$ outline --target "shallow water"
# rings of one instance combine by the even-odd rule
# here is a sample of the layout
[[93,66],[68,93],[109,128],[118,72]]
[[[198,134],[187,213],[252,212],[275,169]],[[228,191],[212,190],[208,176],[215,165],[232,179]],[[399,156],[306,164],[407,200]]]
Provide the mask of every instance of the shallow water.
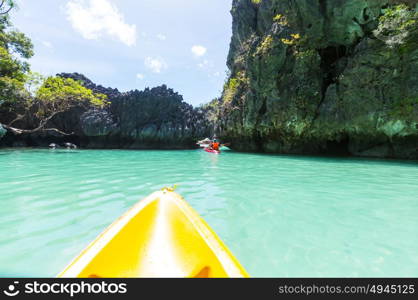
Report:
[[338,277],[362,276],[391,277],[418,276],[418,162],[408,162],[340,158],[277,156],[235,153],[227,151],[218,156],[199,150],[183,151],[17,150],[0,150],[0,276],[54,276],[98,234],[139,199],[163,187],[178,184],[178,191],[205,219],[226,243],[252,276],[303,277]]

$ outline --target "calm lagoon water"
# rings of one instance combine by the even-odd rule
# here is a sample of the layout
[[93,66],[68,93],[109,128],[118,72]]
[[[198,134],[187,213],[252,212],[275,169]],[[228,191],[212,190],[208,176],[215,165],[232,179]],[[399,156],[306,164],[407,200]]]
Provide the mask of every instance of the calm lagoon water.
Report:
[[178,184],[178,191],[205,219],[220,236],[246,268],[252,276],[308,277],[361,276],[393,277],[418,276],[418,162],[409,162],[340,158],[282,156],[234,153],[227,151],[218,156],[200,150],[173,151],[17,150],[0,150],[0,276],[54,276],[76,255],[107,226],[141,198],[163,187]]

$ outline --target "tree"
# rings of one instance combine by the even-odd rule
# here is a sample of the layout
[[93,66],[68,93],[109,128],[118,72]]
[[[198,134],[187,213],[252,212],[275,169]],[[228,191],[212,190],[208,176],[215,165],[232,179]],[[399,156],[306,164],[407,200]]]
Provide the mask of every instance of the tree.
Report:
[[[30,133],[41,131],[54,131],[64,135],[69,135],[55,128],[47,128],[48,124],[56,115],[77,107],[87,108],[92,107],[101,107],[107,104],[105,95],[94,92],[86,88],[79,82],[69,78],[55,77],[42,78],[39,74],[31,73],[29,64],[25,61],[33,56],[33,45],[30,39],[20,32],[12,28],[12,25],[7,14],[14,5],[14,0],[0,0],[0,104],[7,115],[8,123],[1,126],[15,134]],[[15,123],[21,120],[37,121],[38,125],[31,129],[24,129],[13,127]]]
[[[15,134],[30,133],[41,131],[53,131],[65,135],[70,135],[73,133],[66,133],[56,128],[47,128],[48,122],[54,118],[58,114],[68,111],[73,108],[78,107],[86,109],[90,107],[103,107],[108,104],[106,100],[107,96],[99,93],[95,93],[91,90],[84,87],[81,83],[70,78],[57,77],[49,77],[44,80],[31,99],[24,101],[23,114],[17,114],[17,116],[12,122],[7,125],[2,126]],[[30,115],[34,115],[39,122],[35,128],[31,129],[21,129],[12,127],[13,123],[19,120],[30,117]]]
[[[0,104],[6,102],[13,102],[22,98],[22,93],[24,93],[24,87],[30,67],[28,63],[20,58],[27,59],[33,56],[33,46],[29,38],[22,33],[12,28],[8,15],[0,15]],[[4,7],[5,1],[0,0],[1,7]]]
[[0,0],[0,15],[3,15],[8,13],[15,5],[14,1],[10,0]]

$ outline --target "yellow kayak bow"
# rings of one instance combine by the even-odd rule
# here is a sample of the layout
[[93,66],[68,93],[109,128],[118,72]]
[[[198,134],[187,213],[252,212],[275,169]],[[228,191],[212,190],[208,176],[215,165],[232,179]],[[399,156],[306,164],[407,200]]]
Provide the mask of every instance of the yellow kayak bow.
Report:
[[187,204],[183,198],[169,189],[166,189],[152,194],[135,205],[102,233],[77,257],[60,273],[57,277],[79,277],[84,278],[105,277],[109,278],[120,277],[124,278],[133,277],[248,277],[248,274],[216,234],[200,216]]

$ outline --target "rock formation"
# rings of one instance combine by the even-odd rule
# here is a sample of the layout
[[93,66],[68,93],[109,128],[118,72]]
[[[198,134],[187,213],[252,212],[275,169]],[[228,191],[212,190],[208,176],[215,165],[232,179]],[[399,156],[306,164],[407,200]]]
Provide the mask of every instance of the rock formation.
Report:
[[[233,33],[228,60],[231,76],[225,85],[222,99],[217,105],[217,122],[219,136],[231,142],[236,150],[287,153],[316,154],[320,153],[417,159],[418,155],[418,20],[417,6],[410,4],[417,1],[355,0],[314,0],[234,0],[232,9],[233,23]],[[406,1],[410,6],[398,4]]]
[[[76,73],[62,73],[57,76],[69,77],[82,82],[84,86],[96,92],[106,94],[110,103],[106,108],[85,110],[76,108],[56,116],[50,121],[49,125],[74,135],[68,136],[62,136],[49,132],[41,132],[28,135],[14,136],[10,134],[2,141],[2,145],[17,146],[39,146],[46,147],[53,142],[59,144],[70,142],[85,148],[149,149],[184,149],[196,147],[195,142],[200,138],[205,137],[210,134],[211,130],[203,112],[199,109],[195,108],[183,101],[183,97],[165,85],[151,89],[147,88],[143,91],[136,90],[124,93],[120,92],[116,89],[107,88],[95,84],[83,75]],[[31,120],[26,120],[26,123],[19,123],[21,127],[32,127]]]

